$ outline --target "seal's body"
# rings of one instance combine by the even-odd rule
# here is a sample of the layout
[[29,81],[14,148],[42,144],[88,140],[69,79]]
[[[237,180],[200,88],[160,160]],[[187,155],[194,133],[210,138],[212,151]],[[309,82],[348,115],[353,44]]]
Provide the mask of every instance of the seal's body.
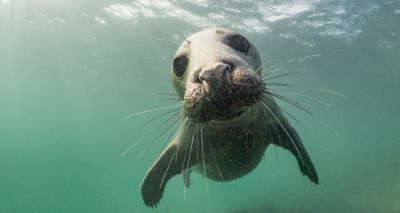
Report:
[[213,180],[226,181],[236,179],[251,172],[260,162],[268,145],[274,144],[290,151],[297,159],[301,172],[309,177],[312,182],[318,184],[318,177],[313,165],[298,135],[281,112],[279,108],[261,77],[261,61],[256,48],[245,38],[241,35],[226,29],[217,28],[204,30],[192,35],[184,41],[178,49],[173,62],[172,73],[172,81],[178,96],[183,100],[182,125],[176,137],[161,154],[148,171],[141,185],[141,191],[145,204],[152,207],[157,205],[162,196],[167,181],[175,175],[182,173],[184,177],[184,183],[188,185],[189,172],[194,170]]

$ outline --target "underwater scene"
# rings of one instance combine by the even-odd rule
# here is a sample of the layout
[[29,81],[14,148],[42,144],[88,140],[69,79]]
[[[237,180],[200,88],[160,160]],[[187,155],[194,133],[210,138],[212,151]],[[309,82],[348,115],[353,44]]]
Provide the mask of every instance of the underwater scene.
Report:
[[0,0],[0,213],[15,213],[142,212],[147,213],[290,213],[350,212],[393,213],[400,212],[400,4],[398,0],[215,0],[25,0]]

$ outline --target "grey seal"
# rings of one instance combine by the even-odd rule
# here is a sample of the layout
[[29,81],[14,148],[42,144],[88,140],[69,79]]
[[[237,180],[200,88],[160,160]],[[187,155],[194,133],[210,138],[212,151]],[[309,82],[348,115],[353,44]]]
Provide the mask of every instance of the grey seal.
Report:
[[219,28],[213,28],[198,32],[190,36],[181,44],[176,53],[172,65],[171,79],[177,94],[182,101],[182,124],[176,136],[162,152],[147,172],[141,184],[141,192],[145,205],[151,207],[157,206],[162,196],[168,181],[175,175],[183,174],[185,185],[189,185],[189,175],[191,171],[195,171],[210,179],[217,181],[230,181],[241,177],[251,172],[261,161],[268,146],[272,144],[283,148],[291,152],[297,160],[300,171],[310,179],[313,183],[318,184],[318,176],[313,164],[299,136],[285,117],[268,89],[268,84],[263,82],[261,75],[261,61],[257,48],[242,35],[227,29]]

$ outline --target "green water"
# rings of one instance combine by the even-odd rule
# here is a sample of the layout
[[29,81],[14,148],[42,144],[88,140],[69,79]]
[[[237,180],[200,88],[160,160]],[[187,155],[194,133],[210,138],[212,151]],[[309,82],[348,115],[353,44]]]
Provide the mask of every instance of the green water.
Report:
[[[288,1],[160,1],[131,1],[1,0],[0,5],[0,212],[8,213],[37,212],[247,212],[400,212],[400,138],[399,133],[400,83],[400,1],[335,1],[331,0]],[[240,32],[257,46],[265,64],[275,62],[270,70],[281,67],[280,73],[300,72],[304,74],[288,76],[278,81],[303,86],[290,88],[292,92],[286,95],[304,104],[315,116],[309,115],[283,102],[277,102],[299,120],[300,124],[292,120],[314,162],[320,178],[320,184],[316,186],[300,173],[294,158],[287,152],[278,148],[276,157],[273,148],[267,151],[265,159],[254,172],[238,180],[226,183],[208,182],[208,194],[203,178],[196,174],[192,174],[192,184],[185,194],[181,176],[170,180],[159,208],[151,209],[144,206],[139,189],[141,179],[160,151],[169,134],[155,140],[162,131],[162,118],[146,123],[160,112],[146,114],[127,120],[122,119],[132,113],[177,103],[162,93],[173,91],[169,76],[171,60],[178,44],[188,35],[201,29],[214,26],[226,27]],[[151,135],[122,158],[121,153],[146,135]],[[288,66],[289,62],[310,55],[320,55]],[[311,88],[329,89],[344,95],[336,95]],[[324,101],[317,101],[297,95],[298,92]]]

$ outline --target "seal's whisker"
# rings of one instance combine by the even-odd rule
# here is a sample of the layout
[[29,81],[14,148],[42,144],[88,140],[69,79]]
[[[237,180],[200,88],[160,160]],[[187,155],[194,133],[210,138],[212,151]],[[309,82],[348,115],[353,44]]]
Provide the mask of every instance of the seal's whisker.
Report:
[[174,112],[178,111],[179,114],[181,112],[181,108],[177,108],[172,110],[171,110],[160,114],[152,118],[147,121],[142,125],[143,127],[150,123],[151,122],[159,118],[167,115]]
[[164,110],[171,108],[177,107],[181,107],[180,103],[179,105],[173,105],[161,107],[152,109],[139,112],[134,113],[126,116],[125,115],[124,120],[127,120],[138,115],[139,115],[143,114],[157,111]]
[[[145,134],[147,135],[143,137],[136,142],[130,146],[124,151],[122,152],[120,156],[121,158],[126,156],[130,151],[138,145],[142,143],[146,137],[147,136],[153,134]],[[175,125],[171,125],[166,131],[160,134],[150,145],[150,146],[154,145],[161,136],[171,128]],[[166,122],[172,119],[172,118],[176,116],[177,115],[173,115],[162,124],[168,123]],[[140,158],[141,154],[145,153],[144,152],[143,149],[139,157],[138,155],[138,158]],[[157,130],[155,129],[154,129],[151,131],[149,131],[153,133]],[[175,120],[174,124],[176,124],[178,120]],[[163,127],[163,125],[160,126]]]
[[162,187],[162,185],[166,176],[166,175],[168,172],[171,164],[173,160],[175,155],[176,155],[176,153],[175,151],[171,158],[165,171],[161,181],[159,185],[159,189],[163,188]]
[[262,101],[261,103],[263,103],[265,107],[270,113],[278,123],[280,126],[284,131],[289,138],[292,143],[292,144],[295,148],[297,153],[298,154],[300,159],[302,163],[302,165],[305,165],[303,158],[303,157],[296,144],[292,138],[289,133],[286,129],[284,125],[282,124],[280,120],[267,105],[267,104]]
[[[167,143],[171,140],[172,136],[176,135],[177,132],[180,131],[185,124],[186,122],[186,120],[180,124],[174,131],[172,131],[165,141],[162,147],[161,151],[166,147]],[[175,122],[174,126],[177,122],[178,123],[179,120],[182,120],[182,116]],[[179,144],[177,149],[178,151],[179,149]]]
[[183,173],[185,166],[186,159],[187,153],[187,147],[183,147],[185,148],[184,155],[182,162],[181,174],[182,173]]
[[293,72],[289,73],[286,73],[282,74],[269,77],[268,78],[267,73],[262,75],[264,81],[267,81],[273,79],[281,78],[287,76],[293,75],[304,74],[311,73],[309,72]]
[[[264,151],[266,150],[266,146],[264,140],[264,135],[262,129],[263,128],[262,125],[259,125],[258,128],[258,133],[260,137],[262,145],[263,145],[263,149]],[[263,159],[264,164],[266,163],[265,156],[264,154]]]
[[[271,93],[268,93],[272,95],[275,97],[284,101],[301,110],[305,112],[311,116],[316,119],[331,131],[334,135],[338,135],[338,133],[334,127],[326,121],[323,120],[319,118],[308,110],[302,105],[296,101],[294,101],[294,100],[278,94],[269,92]],[[272,91],[276,90],[279,91],[290,93],[312,100],[327,107],[331,107],[332,106],[328,103],[322,100],[315,97],[296,92],[293,92],[285,90],[273,89],[269,89]],[[329,93],[340,97],[345,98],[345,96],[337,92],[323,89],[317,88],[317,90]],[[289,116],[299,124],[304,127],[304,125],[290,113],[286,110],[282,108],[279,109]],[[311,89],[315,89],[313,88],[308,88]]]
[[[283,144],[279,133],[277,128],[275,124],[275,122],[273,122],[272,125],[273,129],[274,129],[276,134],[278,138],[279,145],[282,146]],[[265,101],[267,101],[271,102],[272,101],[267,98],[263,99],[265,100],[261,100],[264,101],[264,105],[265,103],[267,106],[267,102],[266,104]],[[266,119],[268,123],[267,113],[264,109],[264,116]],[[278,107],[281,111],[283,109],[278,106]],[[274,140],[275,140],[273,136],[272,138]],[[261,109],[263,109],[262,106]]]
[[[264,135],[262,129],[263,127],[265,130],[265,125],[262,124],[258,126],[259,134],[261,140],[262,146],[263,144],[263,149],[266,150],[266,146],[264,140]],[[251,106],[251,107],[255,109],[254,110],[256,114],[256,115],[260,115],[260,111],[259,110],[260,105],[255,99],[253,103]],[[265,163],[265,154],[263,157]],[[271,135],[270,133],[269,135]]]
[[[253,71],[260,74],[261,74],[262,66],[261,64],[256,70]],[[250,67],[249,64],[248,66]]]
[[331,89],[327,89],[314,87],[310,87],[298,85],[282,83],[278,82],[267,82],[266,85],[269,86],[277,86],[296,87],[300,88],[313,90],[326,93],[327,94],[333,95],[344,99],[347,98],[345,95],[337,91]]
[[248,145],[249,135],[249,131],[246,131],[246,147]]
[[[188,158],[186,168],[186,172],[184,182],[184,198],[185,200],[186,191],[187,179],[189,171],[188,171],[190,163],[192,149],[194,141],[194,139],[196,131],[193,131],[191,143],[190,145]],[[196,127],[197,129],[197,125],[196,123]]]
[[171,96],[179,98],[179,96],[178,95],[173,93],[164,92],[160,94],[164,95]]
[[[273,146],[276,159],[277,163],[279,162],[278,154],[277,151],[275,143],[273,143]],[[281,145],[281,140],[279,134],[278,136],[278,140]],[[267,127],[269,134],[271,134],[269,128]],[[277,131],[275,125],[274,127],[275,131]]]
[[[187,163],[186,170],[188,170],[190,165],[191,155],[193,147],[194,139],[197,131],[194,131],[192,138],[190,147],[189,152],[188,160]],[[187,174],[186,172],[185,183],[187,183]],[[197,127],[196,128],[197,130]]]
[[[196,153],[197,157],[196,155],[197,162],[200,162],[199,149],[200,144],[201,146],[199,138],[199,128],[197,128],[196,133]],[[201,122],[200,125],[201,127]]]
[[[311,116],[316,119],[321,123],[335,135],[338,135],[338,133],[334,127],[326,121],[321,119],[317,116],[313,114],[307,110],[307,111],[304,112],[308,113]],[[312,96],[308,96],[304,94],[294,92],[294,94],[296,94],[300,96],[306,97],[319,103],[327,107],[331,107],[332,106],[328,103],[324,102],[324,101]],[[302,126],[304,126],[303,124],[290,113],[286,110],[282,108],[279,109],[289,116],[299,124]],[[275,89],[271,89],[269,90],[273,90]],[[304,109],[300,109],[302,110],[304,111]],[[288,92],[290,92],[289,90]],[[339,92],[338,94],[340,94]],[[296,108],[298,108],[297,106]]]
[[205,180],[206,190],[209,195],[209,190],[207,180],[207,175],[205,167],[205,163],[204,150],[203,132],[203,127],[201,124],[200,129],[200,134],[201,142],[202,150],[203,166],[204,178]]
[[224,158],[230,162],[232,162],[232,158],[231,160],[222,148],[219,148],[219,150],[224,156]]
[[267,82],[266,85],[269,86],[278,86],[291,87],[296,86],[298,85],[286,84],[288,83],[273,82]]
[[321,55],[316,54],[312,54],[314,55],[311,55],[303,57],[293,60],[288,61],[288,62],[280,67],[277,68],[273,70],[266,73],[265,76],[275,73],[290,66],[300,62],[302,62],[308,59],[315,57],[319,57]]
[[[150,147],[156,144],[156,143],[162,136],[168,132],[168,130],[169,130],[176,125],[178,120],[176,120],[176,122],[172,125],[170,126],[157,136],[148,147]],[[147,148],[146,148],[142,149],[142,150],[138,156],[138,160],[140,158],[142,154],[146,151]],[[133,148],[132,146],[131,150]]]
[[253,148],[253,153],[255,153],[256,141],[256,130],[255,125],[253,122],[252,125],[253,129],[252,127],[253,131],[253,145],[252,150]]
[[219,167],[216,159],[214,153],[214,149],[212,145],[212,143],[208,142],[210,150],[211,150],[211,153],[214,160],[214,162],[217,168],[219,174],[222,180],[224,180],[224,178]]
[[[163,131],[155,138],[154,138],[152,142],[149,146],[152,146],[165,134],[175,126],[176,126],[176,123],[177,125],[180,118],[178,118],[180,117],[176,118],[172,125],[171,125],[168,127]],[[170,117],[168,120],[161,125],[159,126],[161,127],[157,129],[159,129],[162,128],[160,129],[164,128],[165,124],[171,121],[172,121]],[[154,132],[155,132],[155,130],[151,131]],[[142,151],[145,150],[144,148]],[[152,135],[151,133],[150,135]]]
[[298,58],[297,60],[298,62],[302,62],[311,58],[315,57],[319,57],[322,55],[317,54],[313,54],[311,55],[305,56],[301,58]]
[[273,60],[273,61],[265,65],[263,68],[266,70],[270,67],[274,65],[279,61],[277,60]]
[[143,141],[145,137],[142,137],[142,138],[130,146],[124,151],[122,152],[120,156],[121,158],[126,157],[124,156],[128,153],[135,147]]
[[327,122],[323,122],[324,125],[335,135],[339,135],[338,131],[330,124]]
[[347,98],[346,96],[336,91],[328,89],[319,88],[313,87],[315,88],[311,88],[311,89],[323,92],[330,94],[335,95],[342,98]]
[[[316,97],[301,93],[292,91],[274,88],[272,87],[276,86],[293,87],[298,87],[300,88],[313,90],[336,96],[341,98],[345,98],[347,97],[339,92],[333,90],[314,87],[309,87],[305,86],[274,82],[266,82],[267,86],[268,86],[270,91],[275,91],[272,95],[277,98],[282,100],[306,112],[312,116],[315,117],[315,115],[314,115],[303,106],[294,100],[278,94],[275,92],[283,92],[303,97],[316,102],[326,107],[331,107],[331,105],[327,102]],[[337,135],[338,134],[336,130],[328,123],[326,121],[322,121],[318,119],[321,122],[335,135]],[[289,116],[294,120],[301,125],[303,124],[287,111],[281,108],[281,110]],[[303,60],[308,58],[309,57],[305,57],[298,60]],[[268,79],[271,80],[272,77]],[[284,75],[286,74],[281,74]]]
[[278,139],[279,144],[282,146],[282,141],[279,133],[275,124],[274,122],[272,126],[273,127],[276,133],[277,133]]
[[159,100],[168,101],[175,101],[173,102],[183,101],[181,99],[175,98],[163,98]]
[[257,70],[261,70],[261,69],[265,70],[269,70],[267,69],[271,67],[274,65],[278,62],[278,60],[274,60],[270,62],[269,63],[264,65],[263,67],[261,64]]
[[171,122],[172,120],[174,125],[175,124],[180,120],[182,119],[182,114],[183,114],[182,110],[178,110],[180,111],[173,113],[175,114],[170,115],[170,117],[163,121],[159,127],[160,129],[164,128],[164,126]]
[[[175,123],[174,121],[173,124],[169,126],[156,137],[153,143],[153,144],[165,134],[170,130],[171,130],[171,128],[175,126],[178,122],[179,121],[179,117],[175,119]],[[159,127],[162,128],[163,128],[165,124],[164,124]]]
[[[278,61],[276,60],[275,60],[271,62],[270,63],[263,66],[262,63],[254,70],[254,72],[259,74],[260,79],[264,78],[263,77],[262,70],[266,70],[267,69],[271,66],[275,64]],[[252,69],[253,68],[249,65],[256,59],[254,58],[252,58],[249,62],[245,62],[248,69]]]
[[281,112],[282,111],[295,121],[299,124],[299,125],[304,126],[296,117],[289,112],[283,108],[280,108]]
[[[295,121],[302,126],[304,126],[298,119],[286,110],[283,108],[278,108],[285,113]],[[271,101],[267,98],[265,98],[266,101]]]
[[313,115],[310,111],[306,109],[303,105],[292,99],[275,93],[271,92],[267,91],[269,92],[265,92],[267,93],[283,101],[284,101],[297,108],[304,111],[305,112],[311,115]]
[[271,89],[269,90],[275,91],[279,91],[295,95],[300,96],[306,98],[310,100],[312,100],[318,103],[330,108],[331,106],[330,104],[325,101],[322,100],[316,97],[308,95],[301,93],[289,91],[276,89]]
[[146,149],[144,149],[137,155],[137,159],[140,159],[141,157],[144,153],[145,151],[146,153]]
[[[346,96],[338,92],[333,90],[320,88],[312,87],[307,87],[296,85],[290,85],[279,84],[271,86],[293,86],[317,91],[322,92],[342,98],[346,98]],[[286,90],[282,90],[273,88],[269,88],[269,90],[274,91],[278,91],[290,93],[307,98],[323,105],[327,107],[331,107],[332,106],[328,103],[316,97],[315,97],[300,93]],[[304,112],[306,112],[315,118],[331,131],[334,135],[338,135],[338,133],[334,127],[327,122],[318,118],[314,114],[310,113],[311,112],[307,110]],[[296,121],[298,123],[302,125],[302,123],[288,112],[286,110],[282,109],[281,110],[283,111]],[[276,98],[282,99],[284,96],[280,96]],[[302,107],[301,105],[299,106],[294,106],[297,108]],[[305,107],[301,108],[300,109],[304,111]],[[287,103],[290,100],[286,100]],[[285,98],[283,99],[288,99],[289,98]],[[275,95],[273,96],[276,97]]]
[[[176,130],[175,135],[178,131],[182,131],[180,130],[185,131],[186,132],[188,128],[190,122],[188,118],[186,116],[185,120],[184,120],[179,128],[179,129]],[[177,152],[178,154],[176,155],[175,162],[176,164],[178,157],[179,151],[181,144],[177,143]],[[183,130],[182,129],[182,128],[186,128]]]
[[[331,105],[323,100],[320,99],[316,97],[304,94],[297,92],[292,92],[292,91],[273,88],[269,88],[270,91],[275,91],[274,95],[273,96],[285,101],[286,102],[291,102],[290,104],[296,107],[297,108],[301,107],[300,109],[304,111],[305,107],[301,105],[294,103],[293,100],[285,97],[281,95],[276,96],[276,91],[285,92],[285,93],[289,93],[309,99],[327,107],[331,107]],[[279,86],[296,87],[313,90],[320,92],[323,92],[327,94],[336,96],[341,98],[345,98],[347,97],[339,92],[333,90],[314,87],[309,87],[297,85],[284,84],[280,83],[268,83],[268,86]],[[304,112],[306,112],[315,118],[331,131],[334,135],[338,135],[338,133],[334,127],[327,122],[318,118],[314,114],[310,113],[311,112],[307,110]],[[287,111],[281,108],[281,110],[289,116],[298,123],[303,126],[303,124],[297,119]],[[296,105],[291,104],[293,103]]]
[[274,70],[266,72],[263,76],[265,77],[266,76],[270,75],[279,71],[283,69],[283,67],[278,67],[280,68],[275,68]]
[[[271,137],[273,141],[273,145],[275,153],[275,155],[278,163],[278,157],[274,139],[274,137],[271,132],[268,126],[266,125],[263,125],[263,128],[266,129],[266,130]],[[282,142],[276,127],[274,122],[273,124],[272,122],[272,127],[274,128],[276,135],[277,133],[279,145],[282,145]],[[267,125],[268,123],[268,120],[267,115],[265,111],[261,105],[262,104],[258,103],[257,106],[263,111],[262,116],[263,114],[266,121]]]

